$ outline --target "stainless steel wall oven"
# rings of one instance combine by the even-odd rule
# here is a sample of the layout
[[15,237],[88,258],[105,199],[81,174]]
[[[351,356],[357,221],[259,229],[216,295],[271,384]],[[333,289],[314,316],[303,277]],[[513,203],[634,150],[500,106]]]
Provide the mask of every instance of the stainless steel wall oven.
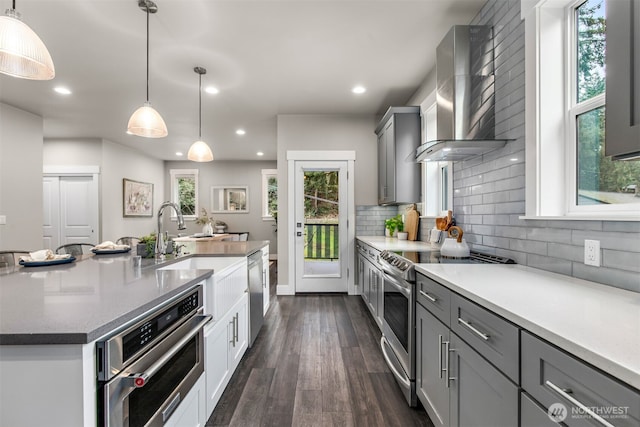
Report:
[[160,426],[164,424],[204,371],[203,327],[212,317],[202,315],[203,296],[202,287],[198,287],[149,313],[138,321],[104,340],[99,341],[96,348],[98,380],[98,426],[115,427]]

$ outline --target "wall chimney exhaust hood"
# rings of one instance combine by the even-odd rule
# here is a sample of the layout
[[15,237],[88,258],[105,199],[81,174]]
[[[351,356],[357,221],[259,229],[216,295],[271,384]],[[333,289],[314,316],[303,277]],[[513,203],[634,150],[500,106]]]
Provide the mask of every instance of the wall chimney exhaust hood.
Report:
[[452,27],[437,48],[436,59],[436,76],[437,140],[425,142],[416,149],[416,160],[420,162],[425,161],[454,161],[465,160],[505,146],[508,140],[495,138],[494,61],[493,29],[489,26],[456,25]]

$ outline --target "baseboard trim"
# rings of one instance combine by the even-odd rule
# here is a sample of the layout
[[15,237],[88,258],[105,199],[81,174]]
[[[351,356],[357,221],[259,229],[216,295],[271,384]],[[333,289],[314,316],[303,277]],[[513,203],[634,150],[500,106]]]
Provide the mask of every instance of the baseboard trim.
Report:
[[279,295],[295,295],[295,291],[291,286],[287,285],[282,285],[278,284],[276,288],[276,294]]

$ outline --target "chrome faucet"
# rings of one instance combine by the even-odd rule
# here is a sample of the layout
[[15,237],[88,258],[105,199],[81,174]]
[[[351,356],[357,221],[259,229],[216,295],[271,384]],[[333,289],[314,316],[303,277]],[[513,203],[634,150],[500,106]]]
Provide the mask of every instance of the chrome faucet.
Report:
[[157,232],[155,253],[156,257],[164,257],[165,253],[167,249],[167,240],[162,232],[162,222],[161,220],[164,208],[169,207],[173,208],[177,215],[178,221],[178,230],[182,230],[186,229],[183,216],[178,205],[175,203],[169,201],[165,201],[160,207],[157,214],[158,217],[157,222]]

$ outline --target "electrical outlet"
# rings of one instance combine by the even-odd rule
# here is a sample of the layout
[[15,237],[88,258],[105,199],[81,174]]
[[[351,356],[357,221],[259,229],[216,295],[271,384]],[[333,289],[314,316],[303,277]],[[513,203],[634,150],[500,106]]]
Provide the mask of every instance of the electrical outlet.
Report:
[[0,225],[5,225],[6,223],[6,216],[4,215],[0,215]]
[[600,267],[600,241],[596,240],[585,240],[584,253],[584,264],[589,265]]

